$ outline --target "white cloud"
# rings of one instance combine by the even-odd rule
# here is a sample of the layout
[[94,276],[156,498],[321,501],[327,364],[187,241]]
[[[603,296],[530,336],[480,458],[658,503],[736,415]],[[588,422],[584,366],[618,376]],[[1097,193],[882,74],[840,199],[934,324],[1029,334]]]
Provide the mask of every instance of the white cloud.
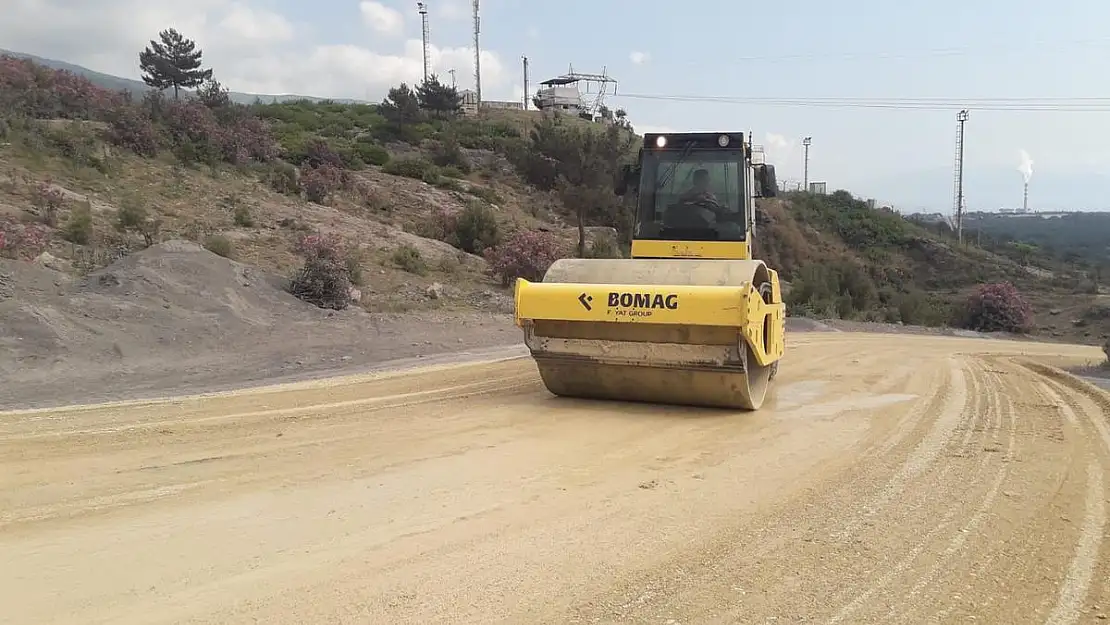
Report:
[[787,169],[794,159],[800,142],[796,139],[787,137],[780,134],[767,132],[764,136],[763,145],[766,161],[775,166],[777,170]]
[[[214,70],[214,77],[233,91],[273,94],[294,94],[378,101],[390,88],[403,81],[414,84],[423,76],[422,45],[419,38],[404,41],[396,52],[328,41],[326,30],[309,23],[292,23],[282,15],[257,8],[250,0],[194,0],[188,4],[170,0],[100,0],[96,3],[71,0],[4,0],[4,17],[0,22],[0,39],[6,48],[82,65],[98,71],[138,79],[138,54],[160,30],[173,26],[204,51],[203,63]],[[473,87],[473,47],[430,47],[432,70],[447,80],[449,69],[456,69],[460,89]],[[517,72],[508,70],[496,51],[482,51],[483,95],[490,99],[512,99]],[[351,6],[350,19],[359,19],[361,7]],[[320,38],[309,38],[314,31],[322,34]]]
[[429,11],[430,17],[446,19],[446,20],[453,21],[469,18],[472,14],[471,4],[463,0],[448,0],[442,4],[436,3],[429,7]]
[[673,133],[680,131],[672,127],[646,124],[636,124],[633,119],[633,125],[636,131],[641,134],[646,133]]
[[219,26],[229,38],[224,41],[246,40],[243,43],[254,44],[265,42],[284,42],[293,39],[294,29],[285,17],[265,10],[252,8],[237,2],[232,4],[224,18],[220,21]]
[[380,33],[393,35],[400,34],[404,27],[404,16],[397,10],[371,0],[364,0],[358,5],[364,24]]
[[648,53],[639,51],[634,51],[630,53],[629,57],[632,63],[639,65],[646,63],[650,59],[650,55]]
[[[353,45],[328,45],[315,47],[307,56],[296,54],[285,56],[257,56],[241,69],[239,81],[232,83],[235,90],[262,93],[294,93],[326,97],[350,97],[375,100],[381,98],[389,87],[404,82],[412,85],[420,81],[423,75],[422,42],[414,39],[406,41],[403,55],[386,55]],[[430,45],[429,55],[431,70],[445,80],[449,78],[448,69],[456,68],[459,88],[472,87],[473,48],[438,48]],[[504,67],[496,53],[482,51],[483,95],[490,98],[511,93]]]

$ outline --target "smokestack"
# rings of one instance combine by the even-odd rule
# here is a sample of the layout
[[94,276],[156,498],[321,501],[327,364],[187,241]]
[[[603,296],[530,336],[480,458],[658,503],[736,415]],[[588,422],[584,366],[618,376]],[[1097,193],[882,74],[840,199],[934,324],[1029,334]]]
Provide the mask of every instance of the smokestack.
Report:
[[1022,212],[1028,212],[1028,196],[1029,182],[1024,183]]

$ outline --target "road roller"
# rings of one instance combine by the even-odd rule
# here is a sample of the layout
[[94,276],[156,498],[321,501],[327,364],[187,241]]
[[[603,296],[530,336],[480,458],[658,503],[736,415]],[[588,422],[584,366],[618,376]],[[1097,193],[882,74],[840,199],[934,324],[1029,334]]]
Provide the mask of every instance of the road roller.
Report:
[[755,198],[776,196],[775,170],[742,132],[645,133],[635,164],[623,167],[614,190],[620,195],[635,195],[635,210],[630,259],[557,259],[538,283],[519,278],[514,287],[515,319],[547,390],[557,396],[750,410],[761,408],[785,350],[785,310],[777,271],[753,257]]

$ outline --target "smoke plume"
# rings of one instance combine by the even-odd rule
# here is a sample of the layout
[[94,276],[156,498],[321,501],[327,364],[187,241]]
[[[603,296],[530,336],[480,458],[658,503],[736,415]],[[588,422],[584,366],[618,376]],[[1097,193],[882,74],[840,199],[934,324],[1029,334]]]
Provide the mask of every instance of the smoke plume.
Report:
[[1025,183],[1028,184],[1033,174],[1033,161],[1027,151],[1021,148],[1020,153],[1020,163],[1017,169],[1022,175]]

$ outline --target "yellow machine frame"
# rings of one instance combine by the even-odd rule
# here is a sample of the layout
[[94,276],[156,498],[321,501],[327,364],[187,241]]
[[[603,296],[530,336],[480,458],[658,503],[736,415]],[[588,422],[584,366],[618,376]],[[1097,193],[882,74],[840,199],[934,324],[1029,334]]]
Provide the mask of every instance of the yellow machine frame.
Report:
[[[742,241],[679,241],[633,238],[630,259],[560,259],[550,268],[541,283],[518,279],[514,291],[515,318],[549,391],[563,396],[759,409],[785,349],[785,311],[777,272],[751,257],[756,183],[760,197],[773,197],[776,190],[773,165],[753,165],[751,146],[739,132],[744,176],[745,234]],[[664,135],[646,134],[643,151],[662,147],[666,140],[687,146],[698,141],[712,150],[722,133],[684,133]],[[638,184],[640,166],[625,170],[625,184]]]

